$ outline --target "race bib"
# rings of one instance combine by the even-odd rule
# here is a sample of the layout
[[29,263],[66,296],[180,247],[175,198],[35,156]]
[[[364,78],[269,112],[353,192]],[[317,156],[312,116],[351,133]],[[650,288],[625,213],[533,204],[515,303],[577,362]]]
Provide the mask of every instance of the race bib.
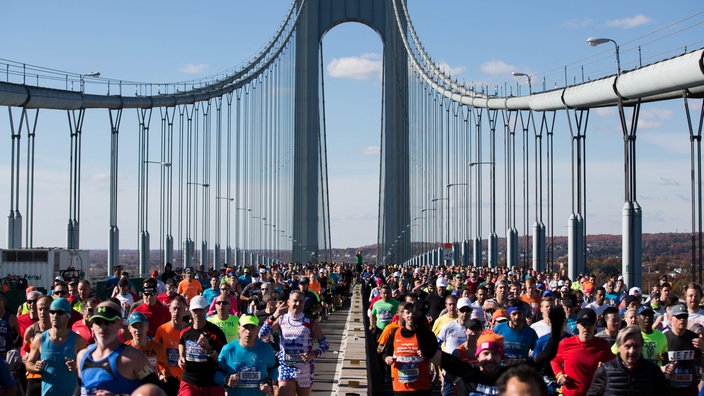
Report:
[[417,381],[419,377],[419,368],[417,363],[402,363],[397,365],[398,373],[398,379],[400,383],[412,383]]
[[179,354],[179,353],[178,349],[172,348],[167,348],[166,351],[166,355],[167,361],[170,366],[178,366]]
[[262,380],[260,371],[256,367],[252,366],[245,366],[238,372],[239,376],[238,387],[245,388],[258,388]]

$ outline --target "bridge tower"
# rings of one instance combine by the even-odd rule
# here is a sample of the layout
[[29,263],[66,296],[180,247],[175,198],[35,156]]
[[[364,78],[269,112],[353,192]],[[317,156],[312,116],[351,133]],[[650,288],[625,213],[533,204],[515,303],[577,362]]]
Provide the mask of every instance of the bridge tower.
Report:
[[409,144],[407,55],[397,26],[392,0],[306,0],[296,27],[295,114],[294,202],[293,235],[293,259],[302,262],[317,260],[319,235],[320,171],[319,161],[320,123],[319,104],[320,44],[325,33],[337,25],[346,22],[358,22],[368,26],[377,32],[383,43],[384,112],[383,116],[384,124],[382,193],[383,199],[379,215],[383,217],[380,239],[388,249],[400,235],[394,255],[388,262],[401,263],[407,258],[399,255],[409,253],[410,234],[402,232],[410,222],[409,193],[408,148]]

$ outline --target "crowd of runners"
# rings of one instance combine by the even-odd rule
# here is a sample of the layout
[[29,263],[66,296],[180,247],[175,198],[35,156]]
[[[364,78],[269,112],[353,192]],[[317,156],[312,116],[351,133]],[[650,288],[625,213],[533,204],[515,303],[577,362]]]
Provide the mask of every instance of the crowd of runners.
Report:
[[6,296],[0,292],[0,364],[0,395],[284,395],[310,395],[314,377],[314,361],[330,348],[319,324],[344,304],[355,278],[353,264],[274,264],[207,271],[203,266],[176,271],[169,263],[161,272],[153,270],[147,278],[133,279],[119,266],[98,289],[87,280],[56,278],[51,289],[45,293],[30,285],[26,288],[25,299],[15,312],[10,312]]
[[704,311],[701,285],[689,282],[682,290],[675,290],[664,275],[650,291],[627,285],[620,274],[613,274],[607,279],[599,279],[588,273],[570,281],[563,273],[547,274],[528,269],[453,267],[377,267],[367,266],[361,274],[369,303],[368,316],[368,337],[376,342],[377,365],[384,373],[383,378],[397,395],[428,395],[440,388],[443,395],[548,394],[587,395],[701,395],[702,353],[704,349]]
[[399,395],[429,395],[439,389],[443,395],[548,394],[583,395],[700,395],[704,328],[701,286],[693,282],[676,291],[664,276],[648,292],[625,284],[619,273],[602,280],[586,273],[571,281],[562,273],[549,274],[517,268],[363,266],[359,256],[356,264],[306,264],[282,263],[216,270],[201,267],[176,270],[169,264],[144,279],[133,279],[118,266],[98,294],[89,280],[55,278],[53,287],[45,293],[30,285],[17,312],[10,312],[5,295],[0,293],[0,395],[310,395],[315,376],[315,360],[330,348],[319,323],[344,305],[355,282],[361,282],[367,309],[367,338],[377,349],[367,362],[380,369],[378,375]]

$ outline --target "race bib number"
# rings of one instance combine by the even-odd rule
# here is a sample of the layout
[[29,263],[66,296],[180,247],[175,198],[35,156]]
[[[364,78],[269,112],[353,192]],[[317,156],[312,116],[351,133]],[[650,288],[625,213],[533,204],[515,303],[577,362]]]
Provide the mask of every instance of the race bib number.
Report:
[[398,365],[398,379],[400,383],[412,383],[417,381],[419,377],[419,371],[418,364],[412,363],[404,363]]
[[252,366],[245,366],[238,372],[239,376],[238,387],[245,388],[258,388],[261,381],[261,372]]
[[178,366],[179,354],[179,353],[178,349],[172,348],[167,348],[166,351],[166,355],[167,361],[170,366]]
[[207,354],[204,348],[203,348],[195,341],[190,340],[186,340],[185,347],[186,352],[185,357],[186,361],[197,362],[207,362]]

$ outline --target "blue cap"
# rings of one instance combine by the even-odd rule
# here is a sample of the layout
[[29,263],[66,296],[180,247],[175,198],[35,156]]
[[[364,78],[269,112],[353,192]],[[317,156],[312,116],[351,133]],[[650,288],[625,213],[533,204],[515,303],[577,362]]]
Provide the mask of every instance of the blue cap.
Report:
[[136,323],[148,323],[146,316],[143,313],[139,312],[134,312],[129,316],[128,321],[128,325],[132,325]]
[[70,303],[67,299],[63,298],[58,298],[53,301],[50,306],[50,311],[61,311],[67,314],[70,314],[72,309]]
[[542,297],[551,296],[555,297],[554,296],[553,292],[549,290],[547,290],[542,293]]

